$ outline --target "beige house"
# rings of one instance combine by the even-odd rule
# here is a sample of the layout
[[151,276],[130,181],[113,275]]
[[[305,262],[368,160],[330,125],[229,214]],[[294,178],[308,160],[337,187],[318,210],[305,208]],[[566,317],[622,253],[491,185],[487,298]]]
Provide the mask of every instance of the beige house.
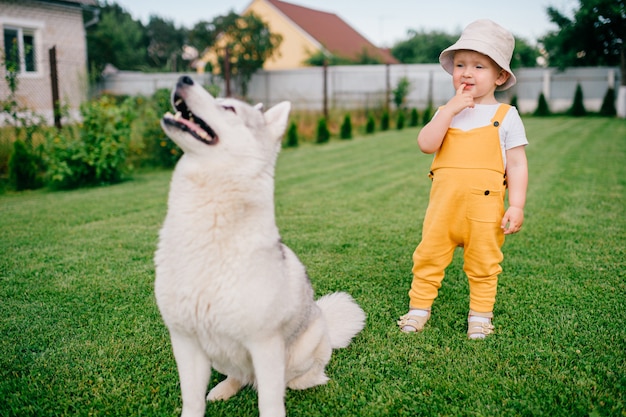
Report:
[[[253,13],[264,21],[268,26],[271,32],[282,35],[283,39],[278,51],[264,64],[264,70],[280,70],[300,68],[307,66],[305,62],[313,55],[320,52],[345,58],[356,59],[364,54],[376,58],[382,63],[399,63],[387,50],[378,48],[339,17],[335,14],[317,10],[278,0],[253,0],[241,14]],[[216,62],[215,58],[210,52],[202,57],[201,61],[208,62]],[[199,65],[200,70],[204,67]]]
[[[38,114],[45,116],[49,121],[53,120],[50,55],[51,48],[55,47],[56,53],[59,100],[62,106],[68,106],[72,115],[77,114],[80,103],[86,98],[88,85],[87,70],[86,24],[83,20],[83,10],[91,11],[92,16],[97,17],[97,0],[0,0],[0,51],[3,58],[7,53],[19,60],[18,88],[15,94],[19,104]],[[10,90],[5,79],[7,61],[3,59],[0,68],[0,97],[5,98],[9,96]]]

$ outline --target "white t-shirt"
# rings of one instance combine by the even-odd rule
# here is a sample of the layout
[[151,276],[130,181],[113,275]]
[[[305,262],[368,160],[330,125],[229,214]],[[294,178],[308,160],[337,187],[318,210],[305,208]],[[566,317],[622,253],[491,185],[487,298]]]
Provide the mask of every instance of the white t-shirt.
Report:
[[[502,121],[500,121],[499,132],[503,161],[506,169],[506,151],[515,147],[528,145],[525,129],[519,113],[515,107],[511,107]],[[474,108],[467,108],[463,110],[453,118],[450,127],[466,131],[491,124],[491,120],[495,114],[500,104],[476,104]]]

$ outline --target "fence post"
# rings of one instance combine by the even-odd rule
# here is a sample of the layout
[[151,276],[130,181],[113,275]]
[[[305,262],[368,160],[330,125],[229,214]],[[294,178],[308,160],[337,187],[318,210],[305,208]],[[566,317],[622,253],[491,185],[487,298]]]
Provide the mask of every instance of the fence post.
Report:
[[61,113],[59,101],[58,72],[57,71],[56,46],[51,47],[49,50],[50,74],[51,82],[52,97],[52,101],[54,120],[54,124],[56,128],[60,130],[62,128],[61,119]]
[[328,67],[326,59],[324,59],[323,66],[323,111],[324,117],[327,121],[328,119],[328,96],[327,85],[328,71]]
[[390,65],[388,62],[386,65],[385,63],[386,71],[386,86],[385,101],[385,105],[384,107],[386,111],[389,111],[390,93],[391,88],[390,81]]

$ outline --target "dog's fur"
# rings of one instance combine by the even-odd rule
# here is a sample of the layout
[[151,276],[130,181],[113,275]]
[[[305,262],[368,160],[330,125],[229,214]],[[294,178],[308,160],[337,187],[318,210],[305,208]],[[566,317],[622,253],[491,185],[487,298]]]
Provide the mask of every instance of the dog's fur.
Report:
[[[325,383],[327,379],[324,369],[330,358],[332,349],[345,347],[364,326],[365,314],[348,293],[333,293],[314,301],[312,288],[304,267],[293,252],[281,242],[274,215],[274,169],[290,109],[289,102],[280,103],[264,113],[260,106],[253,107],[234,99],[217,100],[189,77],[181,77],[173,90],[172,98],[177,115],[166,114],[161,124],[167,135],[181,147],[184,153],[175,170],[171,181],[167,215],[161,230],[159,244],[155,256],[156,270],[155,293],[160,312],[169,330],[180,379],[184,417],[204,416],[206,401],[227,399],[249,383],[257,388],[260,415],[266,417],[285,416],[284,396],[286,388],[303,389]],[[228,376],[205,396],[212,368]]]

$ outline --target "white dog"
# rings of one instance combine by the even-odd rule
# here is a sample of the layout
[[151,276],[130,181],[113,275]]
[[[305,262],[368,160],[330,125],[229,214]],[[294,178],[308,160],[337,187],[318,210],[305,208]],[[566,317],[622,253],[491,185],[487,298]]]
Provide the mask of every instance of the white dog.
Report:
[[[203,417],[207,401],[227,399],[251,383],[258,390],[258,407],[262,417],[285,416],[284,396],[286,388],[303,389],[325,383],[328,379],[324,372],[333,348],[345,347],[364,328],[365,314],[348,293],[333,293],[314,301],[312,288],[304,267],[293,252],[281,242],[274,215],[274,168],[289,115],[290,102],[280,103],[266,112],[234,99],[217,100],[189,77],[180,77],[172,94],[176,115],[166,114],[162,121],[163,129],[184,151],[171,180],[167,215],[160,233],[160,240],[155,256],[156,270],[155,293],[160,312],[169,330],[180,379],[184,417]],[[205,396],[212,368],[227,376]]]

